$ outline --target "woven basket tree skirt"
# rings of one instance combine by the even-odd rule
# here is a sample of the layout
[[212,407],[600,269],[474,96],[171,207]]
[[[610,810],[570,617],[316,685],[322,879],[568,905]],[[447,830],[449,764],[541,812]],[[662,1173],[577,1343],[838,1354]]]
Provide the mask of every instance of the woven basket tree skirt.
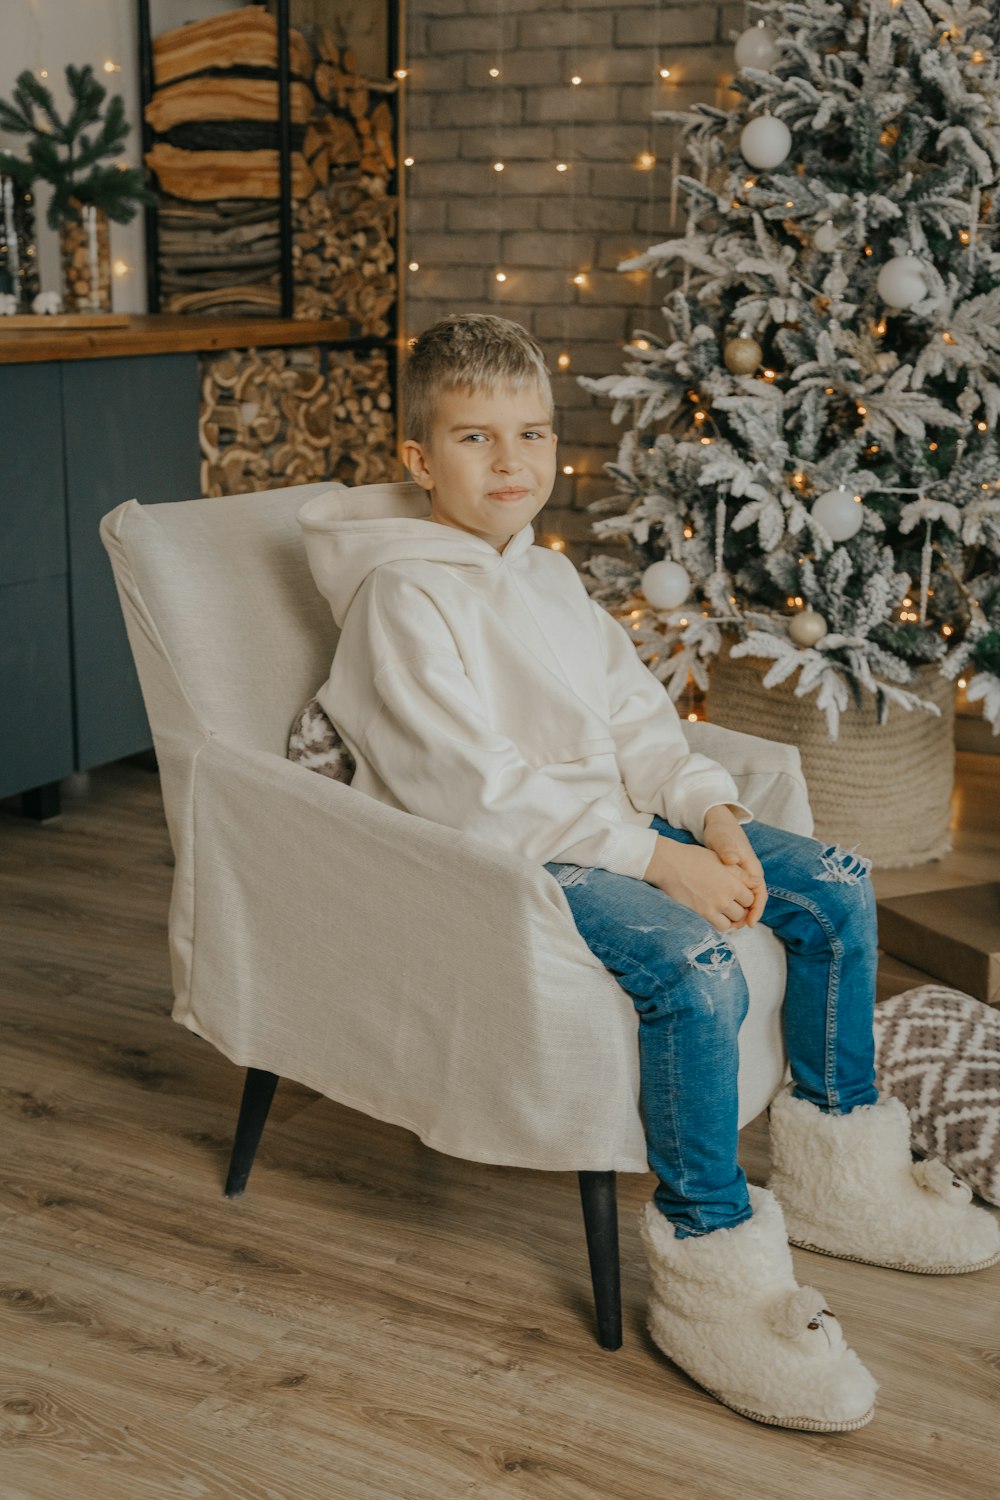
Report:
[[771,662],[752,658],[733,659],[725,646],[712,665],[707,707],[709,722],[798,746],[815,820],[815,837],[867,855],[877,869],[910,866],[941,857],[951,848],[950,829],[954,766],[954,687],[933,667],[920,667],[908,688],[939,706],[940,718],[925,710],[905,711],[892,704],[886,723],[878,724],[874,697],[866,692],[861,709],[852,704],[841,716],[838,740],[829,740],[825,715],[815,707],[815,697],[794,697],[794,679],[765,690],[761,681]]

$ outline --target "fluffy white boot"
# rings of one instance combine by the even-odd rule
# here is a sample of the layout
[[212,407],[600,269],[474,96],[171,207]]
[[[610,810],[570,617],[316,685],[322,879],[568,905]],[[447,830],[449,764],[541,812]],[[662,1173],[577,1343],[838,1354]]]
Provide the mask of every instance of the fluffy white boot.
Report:
[[909,1115],[902,1102],[890,1096],[837,1117],[785,1091],[777,1096],[770,1108],[771,1171],[767,1184],[781,1202],[791,1244],[838,1257],[918,1273],[954,1274],[982,1269],[1000,1260],[1000,1225],[988,1212],[971,1204],[972,1193],[936,1158],[914,1163],[911,1156]]
[[647,1326],[658,1347],[711,1395],[740,1414],[765,1424],[820,1431],[849,1431],[866,1425],[873,1417],[876,1382],[843,1338],[840,1326],[818,1290],[797,1285],[780,1206],[771,1192],[749,1186],[753,1216],[736,1227],[678,1239],[671,1224],[650,1199],[640,1213],[640,1234],[648,1257],[652,1283]]

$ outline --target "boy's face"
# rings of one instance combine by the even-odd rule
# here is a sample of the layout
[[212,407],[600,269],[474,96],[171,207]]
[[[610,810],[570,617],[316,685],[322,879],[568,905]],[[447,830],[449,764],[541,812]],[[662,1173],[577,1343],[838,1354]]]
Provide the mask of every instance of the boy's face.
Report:
[[431,520],[478,535],[502,552],[510,538],[532,520],[548,500],[554,484],[557,440],[544,396],[536,386],[530,384],[517,389],[499,387],[492,392],[447,390],[439,396],[429,442],[421,444],[409,439],[403,444],[403,458],[414,480],[430,493]]

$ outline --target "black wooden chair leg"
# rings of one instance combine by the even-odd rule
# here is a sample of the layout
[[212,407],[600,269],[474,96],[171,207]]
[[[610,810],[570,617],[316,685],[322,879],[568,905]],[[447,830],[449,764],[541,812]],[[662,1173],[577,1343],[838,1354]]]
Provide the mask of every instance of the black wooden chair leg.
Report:
[[594,1172],[581,1170],[578,1174],[595,1303],[599,1343],[603,1349],[616,1350],[622,1345],[622,1323],[616,1187],[615,1171]]
[[278,1075],[249,1067],[244,1087],[224,1195],[231,1199],[243,1195],[278,1081]]

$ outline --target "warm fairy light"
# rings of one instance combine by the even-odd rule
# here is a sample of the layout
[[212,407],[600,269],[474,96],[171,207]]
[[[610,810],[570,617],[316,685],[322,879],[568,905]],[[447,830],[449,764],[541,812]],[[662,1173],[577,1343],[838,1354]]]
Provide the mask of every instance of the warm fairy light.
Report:
[[419,270],[419,262],[415,260],[409,262],[408,268],[412,272]]
[[707,413],[703,410],[697,410],[694,414],[694,422],[701,425],[707,418]]
[[43,79],[47,79],[49,75],[47,69],[41,69],[38,74],[39,78]]
[[404,166],[410,167],[414,165],[414,158],[411,156],[404,159]]
[[985,54],[981,49],[976,49],[971,55],[971,62],[975,64],[982,64],[985,60]]
[[961,229],[958,234],[960,241],[963,245],[969,245],[971,238],[970,232],[965,229]]
[[566,545],[563,538],[556,535],[552,535],[546,539],[545,545],[551,550],[560,551],[564,551]]
[[873,248],[869,245],[864,246],[864,253],[867,257],[871,257],[873,253]]
[[585,273],[577,273],[572,279],[573,284],[580,287],[584,287],[588,285],[588,279]]
[[399,80],[402,80],[409,76],[407,68],[399,68],[394,71],[394,77]]
[[687,715],[687,722],[697,722],[698,718],[697,714],[694,712],[689,712]]
[[928,445],[929,451],[934,452],[938,451],[938,446],[939,446],[937,442],[932,442]]
[[658,70],[660,78],[666,80],[670,78],[670,69],[666,67],[662,67]]
[[691,539],[694,534],[693,529],[689,526],[685,526],[683,534],[686,539]]
[[872,443],[869,447],[867,451],[870,456],[874,456],[880,452],[880,445],[876,443]]
[[569,170],[569,164],[564,162],[560,162],[556,164],[556,171],[562,173],[563,173]]
[[957,342],[952,334],[948,331],[944,331],[941,335],[942,340],[947,344],[951,345],[955,345]]
[[493,170],[498,173],[503,172],[505,168],[505,163],[497,161],[493,163]]
[[109,74],[121,71],[121,65],[116,63],[110,59],[106,59],[103,64],[103,71]]
[[947,637],[953,635],[953,627],[948,624],[942,624],[942,634]]
[[499,283],[504,283],[507,279],[506,273],[502,271],[497,271],[495,274],[495,280]]
[[651,152],[646,150],[639,153],[635,160],[635,165],[638,170],[650,170],[656,165],[656,156]]
[[976,422],[977,431],[984,432],[988,430],[988,423],[982,419]]
[[884,320],[880,320],[877,324],[874,325],[874,332],[879,336],[884,336],[887,331],[887,324]]
[[790,208],[794,207],[794,200],[785,200],[785,207]]
[[826,387],[824,393],[828,395],[834,394],[834,387]]
[[700,438],[701,445],[712,445],[713,439],[709,436],[704,436]]
[[489,76],[494,79],[500,77],[500,69],[496,67],[492,67],[488,70],[489,72]]
[[752,188],[756,185],[757,179],[753,177],[744,178],[743,186],[746,191]]
[[563,352],[558,355],[557,362],[558,368],[564,370],[570,367],[571,361],[571,356],[567,352]]
[[687,617],[681,617],[677,622],[678,626],[682,628],[687,627],[689,622]]
[[963,677],[958,679],[957,685],[960,689],[964,689],[967,685],[967,679]]
[[649,341],[642,339],[634,340],[632,347],[638,350],[643,351],[648,350],[650,347]]
[[575,467],[571,464],[565,464],[562,468],[563,475],[571,475],[575,473]]
[[908,596],[902,600],[902,605],[906,608],[911,608],[913,603],[912,598]]
[[795,489],[800,490],[804,487],[806,480],[806,474],[802,471],[795,471],[791,477],[791,484]]
[[767,381],[773,381],[776,377],[777,372],[771,368],[765,368],[763,372],[763,378]]
[[859,404],[857,407],[857,412],[859,416],[867,416],[867,407]]
[[571,85],[578,86],[582,84],[582,78],[579,74],[575,74],[570,78]]
[[121,258],[117,258],[113,264],[113,272],[116,277],[123,277],[131,273],[133,268],[128,262]]

